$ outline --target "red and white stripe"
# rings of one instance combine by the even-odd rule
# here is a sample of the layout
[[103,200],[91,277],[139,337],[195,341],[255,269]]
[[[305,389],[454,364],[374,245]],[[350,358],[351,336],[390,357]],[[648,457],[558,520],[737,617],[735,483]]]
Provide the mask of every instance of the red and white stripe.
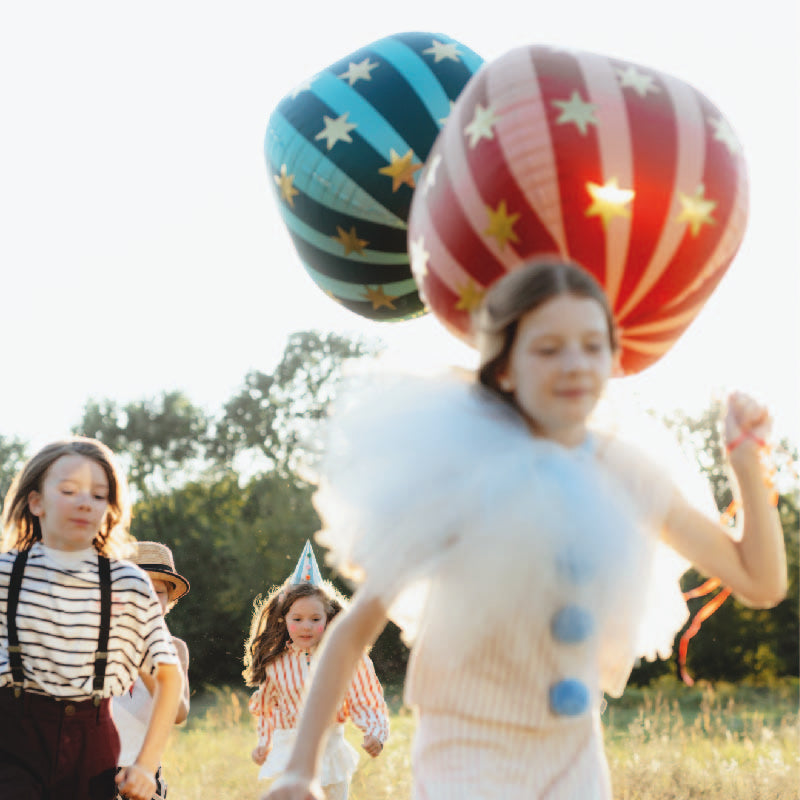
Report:
[[[259,744],[271,749],[273,733],[277,729],[292,729],[297,727],[305,696],[305,685],[311,670],[304,651],[289,646],[281,656],[267,666],[265,680],[252,695],[249,702],[249,710],[257,719],[257,732]],[[383,744],[389,736],[388,711],[381,686],[369,656],[364,654],[357,668],[344,700],[336,715],[336,723],[344,723],[348,718],[366,734],[376,736]]]
[[[411,264],[425,302],[448,327],[469,342],[470,313],[458,306],[464,287],[470,280],[483,289],[523,262],[543,255],[576,262],[592,273],[605,288],[621,330],[623,367],[629,372],[639,371],[663,355],[692,321],[728,267],[741,242],[747,218],[748,189],[745,163],[735,140],[717,137],[715,127],[724,117],[699,91],[682,81],[647,68],[593,54],[534,46],[519,48],[484,66],[463,90],[429,158],[441,157],[431,186],[414,194],[409,223],[409,241],[420,243],[430,255],[424,271]],[[586,213],[592,202],[586,184],[604,185],[615,179],[619,188],[635,191],[627,216],[615,216],[607,222]],[[704,199],[714,202],[712,224],[702,223],[696,233],[682,215],[681,195],[692,198],[702,186]],[[518,215],[512,227],[515,238],[501,247],[488,231],[488,209],[496,210],[503,201],[509,215]],[[584,131],[574,122],[559,122],[563,110],[553,101],[568,101],[575,93],[595,110]],[[497,117],[490,136],[472,137],[466,132],[479,105]],[[622,84],[621,73],[632,68],[650,78],[650,88],[643,91]]]

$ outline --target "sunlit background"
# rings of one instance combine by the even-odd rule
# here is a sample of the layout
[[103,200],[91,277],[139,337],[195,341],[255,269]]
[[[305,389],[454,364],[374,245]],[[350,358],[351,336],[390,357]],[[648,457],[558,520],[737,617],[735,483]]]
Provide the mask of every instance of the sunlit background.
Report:
[[178,388],[212,413],[237,390],[248,370],[270,371],[291,331],[313,328],[382,338],[398,362],[471,365],[475,356],[429,317],[404,323],[371,323],[339,307],[314,285],[301,266],[278,213],[262,151],[267,118],[284,93],[330,63],[383,36],[404,30],[443,31],[489,60],[522,43],[550,43],[600,52],[668,72],[697,86],[727,115],[744,146],[751,177],[750,223],[742,248],[709,304],[672,351],[643,375],[626,381],[645,407],[694,412],[731,387],[752,390],[773,407],[778,434],[800,442],[798,363],[800,164],[798,17],[795,3],[773,0],[747,5],[718,0],[664,2],[563,0],[551,4],[498,0],[486,4],[414,0],[399,5],[351,0],[336,3],[210,2],[179,0],[129,3],[43,1],[5,5],[0,15],[0,298],[0,436],[18,436],[36,446],[63,435],[78,421],[87,398],[133,401]]

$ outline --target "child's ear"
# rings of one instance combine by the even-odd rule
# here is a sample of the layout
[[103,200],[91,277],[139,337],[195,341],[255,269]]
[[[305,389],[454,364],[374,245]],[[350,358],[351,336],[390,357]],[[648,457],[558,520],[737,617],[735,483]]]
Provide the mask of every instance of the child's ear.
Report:
[[28,503],[28,507],[33,515],[39,517],[42,512],[42,500],[41,493],[36,490],[31,490],[28,495],[27,501]]
[[617,348],[613,355],[611,376],[615,378],[624,377],[626,373],[621,363],[621,349]]
[[514,383],[508,369],[508,365],[506,364],[497,368],[495,372],[495,377],[497,384],[502,391],[510,393],[514,391]]

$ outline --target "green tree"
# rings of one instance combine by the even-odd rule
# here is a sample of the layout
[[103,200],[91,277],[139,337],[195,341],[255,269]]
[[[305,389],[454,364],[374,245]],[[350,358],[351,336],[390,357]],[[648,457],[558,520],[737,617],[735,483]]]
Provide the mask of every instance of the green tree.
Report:
[[14,478],[21,468],[26,458],[26,445],[19,439],[0,435],[0,511],[2,511],[2,506],[7,492]]
[[[779,511],[783,525],[787,557],[789,583],[786,598],[773,609],[756,609],[745,606],[734,599],[729,599],[709,618],[704,622],[699,632],[691,641],[688,653],[687,663],[690,673],[696,677],[734,681],[745,679],[768,681],[774,677],[798,674],[799,630],[798,607],[798,552],[800,548],[798,538],[798,496],[794,493],[779,498]],[[694,570],[689,570],[683,580],[684,589],[696,587],[703,580]],[[696,613],[708,599],[704,598],[688,602],[692,613]]]
[[[120,405],[109,401],[88,403],[77,431],[103,440],[120,456],[137,491],[132,533],[137,540],[159,540],[171,546],[179,569],[191,582],[191,593],[169,615],[170,628],[190,644],[192,684],[238,683],[241,679],[244,642],[248,632],[255,598],[288,577],[306,541],[320,526],[311,503],[312,488],[296,471],[307,455],[307,446],[316,426],[325,415],[347,361],[375,351],[376,347],[333,334],[293,333],[276,368],[270,373],[250,372],[241,390],[227,402],[218,420],[207,417],[179,392],[165,393],[159,398]],[[389,654],[392,663],[404,668],[406,651],[390,628],[376,651]]]
[[141,400],[121,405],[109,400],[97,401],[91,400],[86,404],[80,424],[74,428],[74,432],[101,440],[117,454],[125,467],[129,482],[143,497],[155,491],[163,491],[180,476],[184,481],[192,472],[192,468],[202,463],[204,452],[204,439],[209,426],[208,416],[179,391],[163,392],[157,399]]
[[[220,479],[205,479],[144,500],[137,507],[132,530],[138,540],[156,539],[171,546],[178,569],[191,583],[191,592],[167,617],[171,631],[187,641],[191,654],[190,680],[193,686],[242,683],[244,648],[256,599],[281,583],[292,573],[305,541],[320,527],[310,500],[313,487],[296,480],[288,480],[272,472],[254,478],[242,488],[237,481],[237,476],[232,472]],[[389,626],[374,648],[374,661],[381,677],[396,683],[404,673],[407,653],[394,626]],[[322,576],[332,580],[347,597],[353,591],[329,572],[319,551]]]
[[308,443],[316,425],[324,416],[341,377],[345,362],[376,351],[378,347],[332,333],[304,332],[291,333],[280,361],[272,373],[254,371],[249,373],[241,390],[225,404],[223,415],[216,425],[209,452],[219,464],[231,464],[238,455],[248,451],[258,453],[265,468],[271,468],[285,476],[293,474],[303,461]]
[[220,479],[191,482],[169,493],[152,497],[137,506],[132,531],[138,540],[156,539],[171,546],[179,570],[191,582],[191,592],[170,614],[168,622],[174,633],[186,639],[191,651],[191,677],[194,684],[237,683],[241,681],[243,648],[249,627],[255,598],[283,581],[293,569],[305,541],[319,526],[310,501],[311,488],[282,478],[273,473],[255,478],[242,488],[233,472]]
[[[687,663],[690,674],[707,679],[738,681],[742,679],[768,680],[774,676],[797,675],[799,663],[798,574],[800,554],[800,544],[798,540],[799,502],[796,467],[798,454],[784,442],[771,456],[780,463],[775,485],[781,490],[778,506],[787,553],[789,583],[786,599],[773,609],[755,609],[746,607],[731,597],[702,626],[689,645]],[[667,420],[679,439],[695,453],[698,464],[710,483],[718,508],[722,511],[728,507],[733,497],[720,421],[722,403],[714,402],[697,417],[677,413]],[[633,683],[646,683],[658,675],[676,670],[676,663],[644,662],[632,674]],[[682,588],[686,591],[700,585],[706,579],[691,568],[682,578]],[[692,600],[688,603],[691,614],[696,614],[715,593],[708,597]],[[682,630],[675,639],[673,652],[677,654]]]

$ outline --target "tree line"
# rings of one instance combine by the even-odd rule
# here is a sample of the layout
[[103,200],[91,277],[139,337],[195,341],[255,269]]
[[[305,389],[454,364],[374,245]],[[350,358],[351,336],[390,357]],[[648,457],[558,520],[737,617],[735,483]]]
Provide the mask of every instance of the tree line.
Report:
[[[121,404],[107,399],[88,401],[72,432],[101,439],[116,453],[128,475],[135,505],[131,534],[138,540],[159,540],[171,546],[179,570],[191,582],[191,593],[169,613],[168,622],[172,631],[188,642],[191,654],[190,675],[192,686],[234,684],[241,682],[243,650],[255,599],[283,581],[293,569],[304,543],[320,526],[311,502],[314,487],[307,477],[317,455],[315,432],[335,394],[347,362],[377,353],[376,343],[309,331],[292,334],[276,367],[270,372],[251,371],[217,415],[206,412],[179,391],[164,391],[160,396]],[[789,558],[789,594],[777,608],[768,611],[748,609],[731,599],[705,623],[689,649],[688,667],[693,676],[713,680],[767,679],[798,674],[798,529],[800,525],[797,482],[792,480],[778,501]],[[676,415],[665,421],[696,451],[721,509],[729,504],[732,492],[724,465],[724,447],[716,421],[720,410],[713,402],[700,417]],[[390,623],[372,650],[377,671],[385,682],[401,682],[408,654],[397,629]],[[0,435],[0,498],[29,453],[25,442]],[[677,672],[674,660],[639,664],[631,680],[642,685],[663,674]],[[691,570],[683,578],[685,589],[698,585],[703,580]],[[322,571],[347,594],[351,589],[331,575],[320,558]],[[691,601],[694,612],[704,601]],[[796,463],[795,451],[787,459]]]

